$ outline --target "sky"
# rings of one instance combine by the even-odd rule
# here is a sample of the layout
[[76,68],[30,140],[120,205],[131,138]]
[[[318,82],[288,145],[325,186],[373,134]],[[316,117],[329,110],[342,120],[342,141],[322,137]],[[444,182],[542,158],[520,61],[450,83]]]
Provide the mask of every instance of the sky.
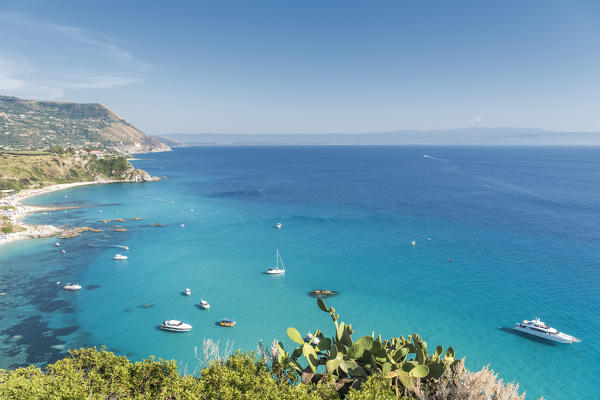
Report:
[[600,131],[600,1],[360,1],[182,1],[160,2],[136,1],[17,1],[0,3],[0,94],[27,98],[104,104],[146,133],[363,133],[410,129],[421,130],[475,127],[525,127],[561,131]]

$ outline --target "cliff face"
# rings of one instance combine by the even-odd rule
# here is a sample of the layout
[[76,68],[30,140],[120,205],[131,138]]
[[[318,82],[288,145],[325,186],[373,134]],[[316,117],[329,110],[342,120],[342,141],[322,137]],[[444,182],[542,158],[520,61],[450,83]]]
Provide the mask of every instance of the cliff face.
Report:
[[131,153],[169,151],[169,146],[152,137],[146,135],[102,104],[87,104],[26,100],[19,99],[14,97],[0,96],[0,149],[43,149],[55,146],[66,147],[87,147],[110,150],[120,153]]

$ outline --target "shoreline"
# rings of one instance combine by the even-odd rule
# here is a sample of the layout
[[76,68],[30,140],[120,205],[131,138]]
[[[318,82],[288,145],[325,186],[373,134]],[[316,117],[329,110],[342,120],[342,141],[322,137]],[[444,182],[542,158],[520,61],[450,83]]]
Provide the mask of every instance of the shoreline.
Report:
[[24,231],[8,233],[4,233],[0,232],[0,245],[25,239],[36,238],[44,238],[56,236],[66,229],[50,225],[19,224],[19,221],[28,214],[38,212],[48,211],[49,209],[45,207],[23,205],[22,202],[27,199],[40,195],[87,185],[119,183],[135,182],[127,180],[99,180],[97,181],[75,182],[72,183],[58,184],[36,189],[26,189],[0,199],[0,207],[5,206],[14,207],[14,209],[1,210],[3,215],[8,217],[12,226],[20,226],[26,229]]

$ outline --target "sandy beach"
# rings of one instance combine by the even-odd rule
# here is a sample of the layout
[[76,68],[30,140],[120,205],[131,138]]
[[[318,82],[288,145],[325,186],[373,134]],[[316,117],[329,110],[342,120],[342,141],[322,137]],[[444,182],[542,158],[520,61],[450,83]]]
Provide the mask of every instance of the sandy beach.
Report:
[[30,213],[54,210],[54,208],[27,206],[22,204],[23,200],[39,195],[85,185],[115,183],[122,182],[117,180],[97,180],[99,181],[79,182],[53,185],[37,189],[31,189],[23,190],[15,194],[1,198],[0,205],[2,216],[8,217],[13,225],[18,225],[26,229],[20,232],[6,233],[0,233],[0,245],[23,239],[52,237],[62,232],[65,229],[51,225],[41,225],[19,224],[20,219]]

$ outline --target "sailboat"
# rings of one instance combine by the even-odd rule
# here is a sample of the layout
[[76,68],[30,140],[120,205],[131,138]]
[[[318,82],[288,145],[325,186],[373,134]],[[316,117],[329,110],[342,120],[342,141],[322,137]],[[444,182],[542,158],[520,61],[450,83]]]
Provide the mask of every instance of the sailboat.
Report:
[[276,265],[274,268],[270,268],[265,272],[268,274],[284,274],[285,272],[285,267],[278,251],[277,249],[276,254]]

